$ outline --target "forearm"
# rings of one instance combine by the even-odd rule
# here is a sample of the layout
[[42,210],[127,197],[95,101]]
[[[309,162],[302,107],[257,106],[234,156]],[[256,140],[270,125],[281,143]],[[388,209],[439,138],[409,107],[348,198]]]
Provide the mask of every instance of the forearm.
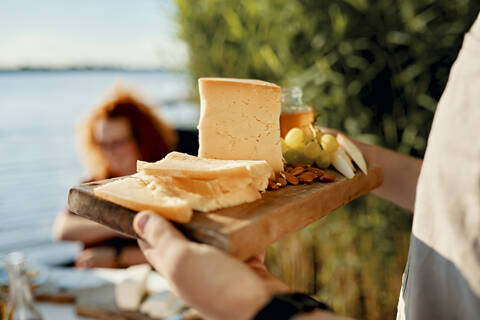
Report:
[[414,208],[416,189],[418,179],[423,161],[420,159],[407,156],[378,146],[361,143],[356,141],[357,146],[360,148],[368,163],[380,165],[384,168],[384,180],[382,185],[373,191],[374,194],[397,205],[413,212]]
[[56,240],[73,241],[79,241],[87,245],[95,244],[114,237],[119,237],[118,233],[92,221],[76,216],[67,212],[63,212],[57,216],[53,228],[53,236]]

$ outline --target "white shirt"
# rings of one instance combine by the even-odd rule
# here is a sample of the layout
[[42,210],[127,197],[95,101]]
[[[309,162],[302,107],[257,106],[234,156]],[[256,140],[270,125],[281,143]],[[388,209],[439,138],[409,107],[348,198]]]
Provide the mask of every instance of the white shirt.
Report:
[[451,70],[446,88],[437,107],[417,188],[414,216],[408,261],[403,277],[397,319],[480,319],[480,14],[471,30],[465,36],[463,45],[458,57]]

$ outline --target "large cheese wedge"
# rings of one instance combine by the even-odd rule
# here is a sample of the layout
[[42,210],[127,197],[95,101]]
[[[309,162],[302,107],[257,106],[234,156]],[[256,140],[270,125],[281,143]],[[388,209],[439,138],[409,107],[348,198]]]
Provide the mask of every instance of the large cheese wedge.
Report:
[[155,185],[151,185],[139,178],[135,177],[127,177],[99,186],[94,189],[94,194],[99,197],[106,200],[136,211],[147,210],[151,210],[168,219],[179,222],[189,222],[193,213],[191,208],[186,200],[176,197],[169,196],[165,191]]
[[274,173],[271,167],[265,160],[258,161],[240,160],[221,160],[201,158],[178,152],[171,152],[163,159],[154,163],[148,163],[140,161],[137,162],[137,171],[142,172],[148,175],[163,175],[188,178],[196,179],[209,180],[220,178],[245,177],[260,180],[255,182],[261,185],[268,182],[268,178]]
[[233,206],[254,201],[261,198],[261,194],[252,184],[252,178],[238,178],[207,180],[201,180],[182,178],[167,176],[152,176],[141,174],[134,175],[140,178],[147,182],[156,189],[163,189],[168,195],[184,199],[192,209],[205,212]]
[[246,160],[266,160],[276,172],[283,170],[279,122],[281,107],[281,90],[279,86],[264,81],[244,79],[216,78],[199,78],[199,87],[201,102],[201,111],[199,125],[199,157],[229,160],[239,159]]

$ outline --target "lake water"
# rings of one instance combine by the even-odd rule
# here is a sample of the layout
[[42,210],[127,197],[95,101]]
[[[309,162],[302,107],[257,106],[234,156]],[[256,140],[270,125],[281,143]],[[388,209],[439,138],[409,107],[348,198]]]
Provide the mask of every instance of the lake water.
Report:
[[51,239],[51,227],[57,213],[65,207],[68,189],[86,176],[75,149],[75,124],[91,110],[111,88],[115,80],[122,79],[125,84],[133,86],[139,90],[148,102],[155,104],[165,104],[160,111],[163,116],[178,128],[193,128],[198,118],[198,108],[194,105],[183,103],[174,105],[167,102],[186,98],[190,91],[190,81],[187,75],[161,72],[93,71],[78,71],[76,72],[22,72],[0,73],[0,255],[16,250],[23,250],[35,258],[52,263],[61,262],[79,250],[79,245],[68,243],[53,243]]

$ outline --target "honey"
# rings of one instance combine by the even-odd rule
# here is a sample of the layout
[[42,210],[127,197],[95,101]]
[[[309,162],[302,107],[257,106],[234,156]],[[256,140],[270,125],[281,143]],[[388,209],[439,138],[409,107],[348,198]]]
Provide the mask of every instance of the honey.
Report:
[[290,129],[295,128],[299,128],[304,130],[309,127],[309,125],[313,123],[314,119],[314,115],[312,109],[307,109],[303,110],[294,110],[282,111],[280,118],[280,134],[283,139]]
[[312,107],[303,104],[302,99],[302,88],[295,86],[291,87],[282,88],[282,111],[280,117],[280,130],[281,136],[283,139],[290,129],[295,128],[299,128],[305,131],[314,121],[314,115]]

